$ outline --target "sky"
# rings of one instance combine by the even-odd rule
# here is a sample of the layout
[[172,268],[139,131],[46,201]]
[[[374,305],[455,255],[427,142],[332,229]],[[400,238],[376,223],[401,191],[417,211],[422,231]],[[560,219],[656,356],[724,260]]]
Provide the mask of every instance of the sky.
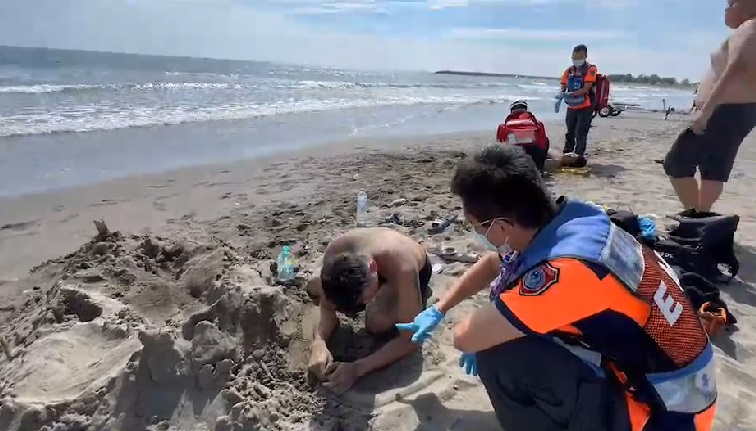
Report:
[[270,61],[364,69],[429,70],[447,69],[556,76],[569,65],[572,46],[582,43],[589,47],[589,60],[605,73],[656,74],[699,81],[709,63],[710,54],[729,34],[722,19],[727,1],[681,0],[0,0],[0,45],[39,46],[165,55],[178,55]]

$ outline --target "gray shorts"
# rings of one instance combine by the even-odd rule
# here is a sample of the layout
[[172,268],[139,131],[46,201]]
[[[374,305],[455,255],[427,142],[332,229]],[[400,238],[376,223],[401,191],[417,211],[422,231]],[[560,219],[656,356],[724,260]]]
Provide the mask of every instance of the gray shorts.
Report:
[[698,169],[702,179],[727,183],[740,145],[756,125],[756,102],[747,104],[726,104],[716,107],[702,135],[697,135],[688,128],[679,135],[664,159],[664,169],[666,174],[673,178],[686,178],[693,177]]

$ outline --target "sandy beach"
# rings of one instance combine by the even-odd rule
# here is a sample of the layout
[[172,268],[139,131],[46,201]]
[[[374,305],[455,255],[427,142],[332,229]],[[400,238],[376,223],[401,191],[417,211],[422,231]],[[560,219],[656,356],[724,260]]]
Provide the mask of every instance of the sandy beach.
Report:
[[[482,384],[458,368],[458,353],[451,345],[451,328],[459,318],[489,299],[482,293],[453,310],[422,352],[362,380],[342,398],[310,385],[304,373],[315,310],[303,287],[308,277],[317,270],[322,251],[332,237],[353,227],[357,191],[368,192],[372,222],[392,227],[422,242],[431,253],[445,246],[480,251],[462,227],[436,235],[427,233],[431,220],[457,215],[461,205],[448,189],[455,164],[469,152],[493,141],[493,130],[479,133],[362,141],[326,146],[289,156],[194,168],[0,200],[0,333],[8,342],[0,356],[0,431],[171,430],[450,431],[496,431],[500,430]],[[678,202],[658,162],[684,125],[685,116],[664,121],[662,114],[625,113],[616,119],[597,119],[589,137],[590,175],[554,174],[547,179],[554,192],[611,206],[629,206],[637,213],[654,215],[661,227],[670,222],[663,215],[679,211]],[[751,193],[756,179],[756,136],[744,141],[733,177],[715,211],[740,214],[741,223],[737,238],[741,271],[738,279],[722,287],[723,297],[738,320],[738,330],[715,338],[719,375],[718,431],[756,430],[756,411],[747,407],[756,401],[756,201]],[[360,321],[344,320],[332,348],[337,360],[353,360],[378,344],[360,330]],[[300,266],[295,286],[276,286],[270,269],[282,245],[291,245]],[[438,261],[444,268],[431,279],[436,298],[469,264]],[[562,123],[546,123],[553,146],[562,146]],[[110,231],[98,233],[92,220],[103,220]],[[398,224],[385,224],[386,217],[393,215]]]

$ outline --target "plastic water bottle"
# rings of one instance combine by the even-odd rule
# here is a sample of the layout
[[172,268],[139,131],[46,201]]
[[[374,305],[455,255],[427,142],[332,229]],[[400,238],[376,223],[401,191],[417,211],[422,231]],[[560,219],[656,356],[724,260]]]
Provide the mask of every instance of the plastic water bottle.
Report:
[[277,261],[277,279],[280,281],[288,281],[294,278],[294,263],[292,258],[290,246],[287,245],[282,247],[282,249],[278,256]]
[[368,198],[367,193],[363,190],[358,192],[357,200],[356,221],[356,225],[359,227],[364,227],[368,225]]

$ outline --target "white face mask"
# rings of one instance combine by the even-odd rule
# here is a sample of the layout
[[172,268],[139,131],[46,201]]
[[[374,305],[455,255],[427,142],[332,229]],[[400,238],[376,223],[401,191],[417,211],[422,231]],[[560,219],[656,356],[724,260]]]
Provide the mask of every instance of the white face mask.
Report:
[[491,243],[487,237],[489,232],[493,225],[491,224],[484,235],[474,231],[472,232],[477,241],[486,248],[491,251],[496,251],[501,257],[507,256],[510,258],[512,258],[511,254],[513,251],[509,244],[509,237],[505,238],[504,244],[498,247]]
[[573,65],[577,67],[584,65],[586,60],[582,59],[583,60],[572,60]]

